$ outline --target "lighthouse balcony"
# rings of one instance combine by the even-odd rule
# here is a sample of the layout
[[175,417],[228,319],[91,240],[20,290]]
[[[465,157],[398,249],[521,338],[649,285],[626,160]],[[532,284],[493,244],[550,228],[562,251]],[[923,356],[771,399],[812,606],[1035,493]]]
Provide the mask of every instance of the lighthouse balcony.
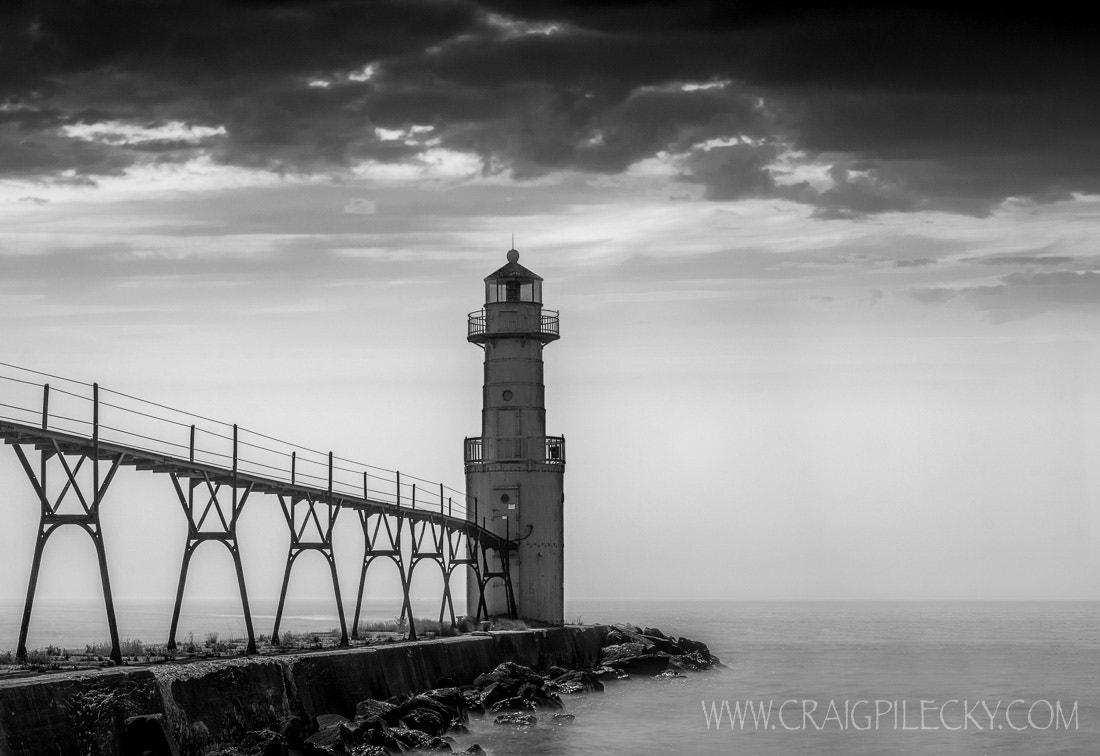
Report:
[[482,345],[490,336],[536,337],[545,343],[559,338],[559,312],[554,310],[542,309],[535,314],[498,313],[492,318],[487,317],[485,309],[468,313],[468,341]]
[[509,462],[532,461],[545,464],[565,464],[565,444],[564,437],[535,436],[532,437],[474,437],[465,439],[464,460],[466,465],[475,465],[494,462]]

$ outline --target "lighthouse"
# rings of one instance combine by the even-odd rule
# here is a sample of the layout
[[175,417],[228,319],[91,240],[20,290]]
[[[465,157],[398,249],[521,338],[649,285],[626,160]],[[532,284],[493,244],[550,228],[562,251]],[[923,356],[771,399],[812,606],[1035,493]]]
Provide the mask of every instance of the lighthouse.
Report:
[[485,307],[468,315],[468,341],[484,349],[481,436],[465,439],[464,457],[467,495],[477,502],[467,515],[511,544],[499,554],[501,563],[480,575],[470,570],[467,589],[468,613],[475,614],[483,591],[488,616],[514,614],[522,618],[558,624],[564,619],[563,525],[565,446],[563,437],[546,435],[543,347],[559,338],[559,313],[542,308],[542,278],[519,264],[519,253],[511,248],[505,265],[485,278]]

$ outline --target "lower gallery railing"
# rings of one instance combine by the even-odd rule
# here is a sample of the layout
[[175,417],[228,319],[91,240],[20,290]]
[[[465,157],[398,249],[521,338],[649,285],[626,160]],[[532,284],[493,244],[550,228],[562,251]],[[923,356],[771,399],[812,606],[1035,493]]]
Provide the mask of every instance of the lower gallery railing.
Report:
[[549,436],[529,436],[527,437],[471,437],[465,439],[464,450],[464,460],[466,465],[472,465],[495,462],[533,461],[548,464],[565,464],[565,437]]

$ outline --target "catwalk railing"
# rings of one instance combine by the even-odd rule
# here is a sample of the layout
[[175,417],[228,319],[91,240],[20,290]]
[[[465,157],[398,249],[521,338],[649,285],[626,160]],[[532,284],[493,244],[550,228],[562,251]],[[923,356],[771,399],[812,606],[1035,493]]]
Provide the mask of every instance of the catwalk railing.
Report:
[[23,656],[45,542],[60,526],[75,525],[87,532],[96,548],[115,660],[121,660],[100,517],[100,503],[121,465],[170,476],[175,495],[189,522],[168,643],[173,648],[191,556],[202,543],[219,542],[230,550],[239,586],[250,653],[256,648],[237,534],[238,517],[252,494],[274,495],[288,525],[290,542],[271,642],[276,644],[292,568],[299,555],[315,550],[329,563],[343,646],[348,636],[333,550],[332,530],[342,509],[356,511],[365,542],[352,634],[356,638],[368,567],[378,558],[390,559],[398,569],[402,594],[401,618],[408,618],[410,637],[416,638],[409,591],[413,573],[422,560],[437,563],[444,577],[439,622],[449,613],[452,624],[456,620],[450,586],[451,575],[460,565],[468,568],[477,599],[476,618],[489,615],[485,588],[492,580],[502,579],[508,613],[515,611],[509,568],[510,537],[494,533],[478,515],[477,500],[443,484],[291,443],[262,433],[99,386],[0,362],[0,436],[14,451],[40,503],[40,518],[17,654]]
[[341,495],[413,510],[430,511],[457,518],[472,519],[474,504],[463,491],[405,473],[353,460],[327,452],[296,445],[244,427],[178,409],[99,386],[0,362],[0,420],[81,436],[143,452],[208,465],[275,482],[312,487]]

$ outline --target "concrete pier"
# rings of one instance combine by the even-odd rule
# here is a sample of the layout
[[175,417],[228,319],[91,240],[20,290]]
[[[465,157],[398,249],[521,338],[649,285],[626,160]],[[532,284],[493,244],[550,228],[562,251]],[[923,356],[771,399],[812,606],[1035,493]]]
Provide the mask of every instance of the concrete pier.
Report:
[[397,643],[343,650],[96,670],[84,673],[57,673],[0,682],[0,756],[29,756],[65,754],[121,754],[121,729],[126,718],[144,714],[161,714],[182,755],[193,754],[247,732],[272,726],[282,718],[295,714],[310,717],[329,712],[352,717],[357,703],[366,698],[383,699],[430,689],[445,677],[462,686],[506,660],[537,668],[552,665],[576,668],[595,666],[610,628],[603,626],[569,626],[557,628],[483,633],[409,643]]

